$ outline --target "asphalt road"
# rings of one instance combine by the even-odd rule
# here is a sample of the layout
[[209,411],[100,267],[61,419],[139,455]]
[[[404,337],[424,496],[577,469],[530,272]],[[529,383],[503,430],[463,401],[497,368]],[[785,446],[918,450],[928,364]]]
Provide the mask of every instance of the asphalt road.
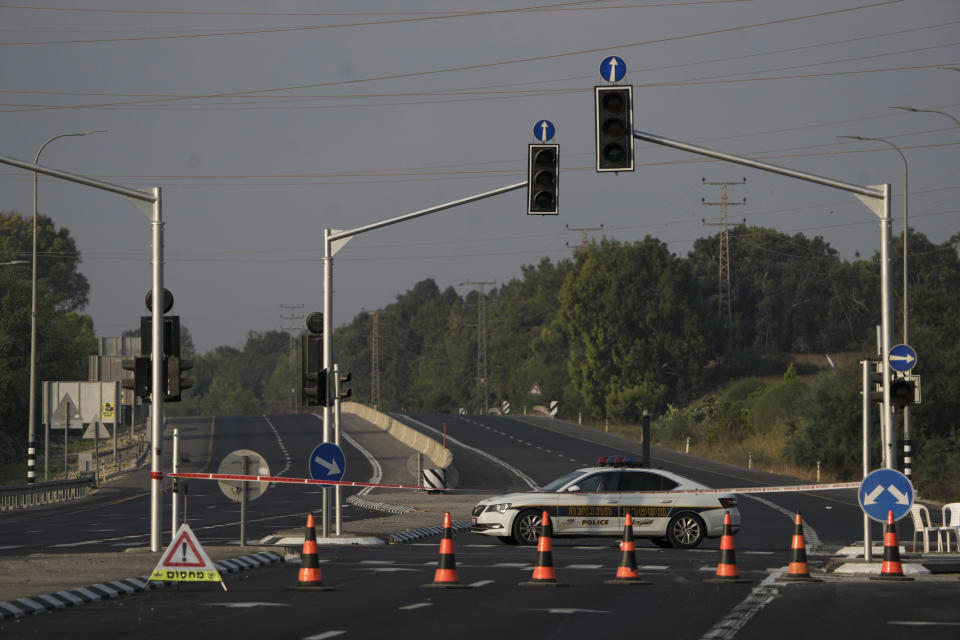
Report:
[[[446,637],[473,638],[504,637],[569,638],[600,634],[654,634],[674,638],[779,638],[840,637],[868,631],[875,638],[912,637],[921,626],[924,638],[956,638],[960,621],[955,605],[960,589],[956,574],[899,582],[879,582],[821,573],[832,549],[859,539],[863,522],[852,491],[741,497],[745,528],[735,537],[737,565],[749,583],[710,583],[720,557],[718,540],[709,540],[694,550],[661,549],[638,541],[637,562],[648,585],[625,587],[603,584],[614,575],[621,556],[614,539],[554,540],[552,558],[562,588],[522,587],[517,583],[528,580],[537,557],[535,548],[506,546],[481,535],[454,533],[458,577],[470,589],[444,590],[420,588],[432,581],[438,558],[437,538],[401,545],[321,548],[320,558],[326,592],[295,589],[298,563],[277,564],[231,576],[226,593],[215,584],[197,584],[150,591],[2,622],[0,632],[4,638],[151,638],[155,637],[204,638],[212,633],[241,637],[301,638]],[[412,415],[409,423],[427,432],[445,429],[455,458],[456,487],[488,494],[525,489],[528,478],[538,484],[611,453],[640,453],[638,444],[554,421],[503,417]],[[184,465],[207,466],[236,448],[256,449],[268,458],[273,474],[298,476],[318,432],[310,416],[269,417],[269,426],[263,418],[217,420],[212,441],[199,422]],[[654,449],[654,463],[716,487],[795,483],[788,479]],[[190,486],[189,513],[203,543],[236,541],[237,515],[213,482],[209,488]],[[303,513],[316,506],[317,497],[272,489],[250,507],[257,534],[281,527],[302,528]],[[777,582],[790,558],[793,510],[800,509],[817,535],[816,549],[808,553],[812,569],[824,581],[800,584]],[[60,536],[92,548],[119,532],[95,530],[92,523],[111,510],[135,503],[130,517],[145,516],[141,497],[55,517],[59,525],[72,530]],[[348,479],[365,480],[372,467],[347,445]],[[395,450],[388,465],[399,473],[409,466],[409,451]],[[25,518],[28,525],[48,536],[46,517]],[[0,553],[21,553],[37,547],[28,541]],[[358,527],[371,514],[356,509]],[[460,510],[470,501],[451,495]],[[13,532],[0,518],[0,535]]]

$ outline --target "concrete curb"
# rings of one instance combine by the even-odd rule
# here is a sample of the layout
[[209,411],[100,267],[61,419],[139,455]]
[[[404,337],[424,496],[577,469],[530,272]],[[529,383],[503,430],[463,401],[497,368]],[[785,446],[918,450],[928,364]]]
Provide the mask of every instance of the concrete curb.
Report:
[[[0,621],[18,618],[28,615],[85,603],[115,598],[124,595],[166,586],[173,583],[149,581],[149,575],[141,576],[70,589],[54,593],[21,598],[12,601],[0,602]],[[233,573],[256,568],[284,561],[284,557],[276,552],[268,551],[221,561],[214,563],[221,574]]]

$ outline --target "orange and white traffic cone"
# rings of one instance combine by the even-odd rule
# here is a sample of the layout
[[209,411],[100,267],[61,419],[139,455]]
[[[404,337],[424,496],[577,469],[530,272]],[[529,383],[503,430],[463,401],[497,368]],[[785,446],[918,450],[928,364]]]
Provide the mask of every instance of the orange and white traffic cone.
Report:
[[544,586],[553,587],[568,586],[557,582],[552,560],[552,529],[547,511],[542,511],[541,530],[538,540],[538,559],[530,581],[520,582],[518,586]]
[[641,580],[637,569],[635,553],[635,544],[633,536],[632,514],[628,512],[625,516],[624,534],[620,546],[622,552],[621,561],[615,578],[603,581],[607,584],[628,585],[653,584],[647,581]]
[[705,580],[705,582],[725,582],[748,583],[752,580],[740,578],[736,563],[734,542],[731,527],[731,520],[729,512],[725,512],[724,522],[720,545],[721,553],[721,557],[714,577]]
[[792,538],[791,547],[791,558],[788,568],[787,574],[779,577],[778,581],[821,581],[810,576],[808,565],[806,558],[806,551],[801,514],[798,512],[795,518],[795,530]]
[[328,590],[330,587],[324,587],[319,563],[314,516],[311,512],[307,518],[306,528],[301,557],[301,566],[298,579],[298,588],[308,588],[314,590]]
[[874,580],[913,580],[913,578],[904,575],[899,552],[899,545],[896,533],[895,522],[892,510],[888,511],[888,518],[884,530],[884,552],[880,575],[870,577]]
[[450,513],[446,512],[444,517],[442,534],[439,553],[440,556],[433,583],[421,585],[426,588],[469,588],[468,585],[460,585],[455,563],[454,546],[452,536],[452,527]]

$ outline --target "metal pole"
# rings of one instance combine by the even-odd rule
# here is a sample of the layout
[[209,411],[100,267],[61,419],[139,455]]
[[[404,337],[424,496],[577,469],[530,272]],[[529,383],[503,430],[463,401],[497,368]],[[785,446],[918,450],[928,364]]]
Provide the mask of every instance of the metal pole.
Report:
[[[870,413],[872,406],[870,398],[870,371],[871,361],[861,361],[862,387],[862,400],[861,404],[862,416],[862,449],[863,475],[864,479],[870,472],[870,428],[871,424]],[[872,547],[870,519],[864,511],[863,518],[864,558],[867,563],[872,561]]]
[[[36,430],[37,332],[38,299],[38,173],[35,169],[33,184],[32,253],[31,324],[30,357],[29,370],[29,402],[27,460],[27,484],[35,483],[36,442],[35,444]],[[46,146],[55,140],[64,137],[84,136],[94,133],[102,132],[102,130],[91,130],[86,132],[62,134],[52,137],[43,143],[36,154],[35,165],[39,164],[40,155]]]
[[[331,229],[324,229],[323,287],[323,369],[328,372],[332,370],[332,335],[333,331],[332,312],[332,265],[333,261],[332,252]],[[329,442],[329,428],[331,420],[329,397],[329,378],[326,382],[327,386],[324,395],[327,399],[322,410],[323,434],[322,443]],[[324,486],[322,494],[321,529],[323,538],[328,537],[329,527],[328,500],[328,488]]]
[[[179,479],[174,478],[171,493],[171,536],[175,536],[178,529],[178,515],[180,502],[179,495]],[[172,463],[171,467],[173,473],[178,473],[180,469],[179,432],[178,428],[173,428],[172,458]]]
[[152,367],[151,420],[151,551],[156,552],[161,551],[160,544],[162,517],[161,511],[162,497],[162,475],[161,467],[163,402],[164,398],[163,363],[163,240],[163,229],[160,187],[154,187],[153,213],[151,222],[152,238],[152,344],[151,363]]
[[[241,497],[240,495],[241,515],[240,546],[245,548],[247,539],[246,532],[246,514],[248,498],[248,482],[245,480],[241,482]],[[249,469],[249,456],[242,456],[241,461],[241,475],[248,475]]]
[[893,417],[890,400],[890,383],[891,369],[888,356],[892,345],[892,330],[893,318],[891,288],[892,272],[890,253],[891,222],[890,213],[891,186],[885,183],[881,222],[881,293],[882,323],[881,327],[883,379],[883,417],[881,424],[885,434],[884,451],[884,467],[891,469],[895,467],[895,438]]
[[[340,385],[340,373],[339,364],[333,364],[334,386],[334,442],[339,448],[340,444],[341,410]],[[342,524],[341,485],[334,485],[334,491],[335,535],[340,536],[342,533]]]

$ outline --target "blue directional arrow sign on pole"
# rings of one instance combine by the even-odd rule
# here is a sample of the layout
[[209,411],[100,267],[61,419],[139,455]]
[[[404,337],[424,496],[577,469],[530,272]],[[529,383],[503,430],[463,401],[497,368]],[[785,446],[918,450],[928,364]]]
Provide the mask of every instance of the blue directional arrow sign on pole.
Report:
[[554,137],[556,130],[554,124],[548,120],[539,120],[534,126],[533,131],[535,139],[543,143],[549,142]]
[[345,456],[340,447],[330,442],[317,445],[310,455],[308,462],[308,473],[313,480],[321,480],[340,481],[345,473]]
[[902,373],[906,373],[913,369],[917,361],[917,355],[914,349],[908,345],[904,344],[900,344],[892,347],[888,354],[888,360],[891,368]]
[[626,71],[626,65],[622,58],[615,56],[609,56],[602,61],[599,68],[601,77],[605,80],[611,83],[618,83],[625,77]]
[[914,501],[915,494],[910,479],[895,469],[878,469],[867,475],[861,483],[858,496],[859,502],[864,513],[873,520],[883,523],[887,523],[888,513],[892,511],[895,522],[908,513]]

